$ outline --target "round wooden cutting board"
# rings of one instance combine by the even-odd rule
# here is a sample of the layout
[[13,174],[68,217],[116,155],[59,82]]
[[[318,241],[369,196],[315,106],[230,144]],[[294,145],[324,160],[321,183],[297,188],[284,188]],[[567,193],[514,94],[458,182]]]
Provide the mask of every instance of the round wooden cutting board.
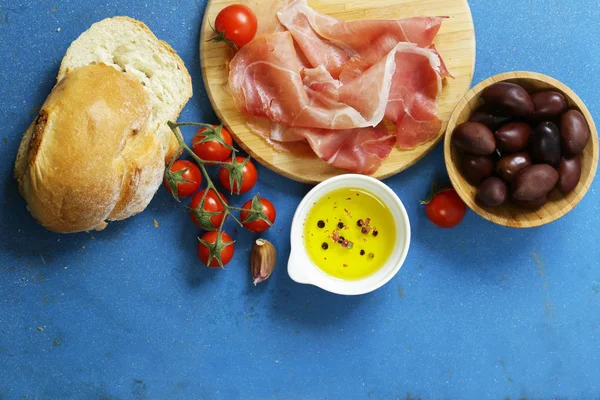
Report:
[[[308,4],[316,10],[343,20],[366,19],[396,19],[420,16],[447,16],[434,42],[454,78],[446,79],[438,103],[438,113],[444,125],[437,138],[412,150],[404,151],[395,148],[373,176],[382,180],[411,166],[431,150],[443,136],[449,118],[456,104],[471,86],[475,60],[475,35],[470,9],[466,0],[308,0]],[[239,145],[254,158],[267,167],[289,178],[302,182],[317,183],[346,171],[331,166],[314,156],[308,158],[276,150],[264,139],[249,129],[247,125],[248,117],[241,115],[236,108],[227,86],[228,72],[227,67],[231,54],[225,44],[206,41],[214,35],[209,21],[213,24],[218,12],[228,5],[245,1],[235,0],[209,0],[205,14],[200,39],[200,58],[203,77],[211,103],[219,118],[231,131]],[[276,12],[264,4],[276,5],[277,0],[245,0],[257,13]]]

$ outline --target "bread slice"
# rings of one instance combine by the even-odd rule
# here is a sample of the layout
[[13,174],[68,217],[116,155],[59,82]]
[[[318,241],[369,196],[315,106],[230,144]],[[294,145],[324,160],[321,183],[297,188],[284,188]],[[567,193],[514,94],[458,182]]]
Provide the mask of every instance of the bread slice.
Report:
[[61,64],[56,85],[44,104],[38,117],[27,130],[21,142],[15,165],[15,173],[21,193],[26,200],[33,216],[48,229],[63,233],[104,229],[107,221],[124,219],[143,211],[160,185],[164,166],[174,155],[178,146],[173,134],[166,124],[168,120],[175,120],[192,94],[191,79],[182,61],[167,43],[158,40],[143,23],[126,17],[115,17],[98,22],[71,44]]
[[149,129],[155,129],[164,143],[166,162],[170,161],[178,147],[176,139],[166,124],[170,120],[176,120],[180,112],[192,95],[192,85],[191,78],[182,60],[167,42],[158,40],[145,24],[128,17],[119,16],[102,20],[94,24],[76,40],[69,47],[62,61],[57,78],[58,83],[73,69],[88,65],[103,63],[117,69],[135,75],[151,98],[152,110]]

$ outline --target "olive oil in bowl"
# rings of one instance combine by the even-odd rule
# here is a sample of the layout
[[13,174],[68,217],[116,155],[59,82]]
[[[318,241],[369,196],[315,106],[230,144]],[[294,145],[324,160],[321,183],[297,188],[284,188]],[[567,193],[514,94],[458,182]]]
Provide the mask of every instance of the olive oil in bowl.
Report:
[[328,275],[344,280],[356,280],[364,278],[374,273],[384,265],[392,253],[396,242],[396,228],[393,215],[387,206],[375,195],[365,190],[357,188],[342,188],[330,192],[324,195],[313,204],[308,213],[304,223],[303,236],[305,248],[310,258],[317,267]]

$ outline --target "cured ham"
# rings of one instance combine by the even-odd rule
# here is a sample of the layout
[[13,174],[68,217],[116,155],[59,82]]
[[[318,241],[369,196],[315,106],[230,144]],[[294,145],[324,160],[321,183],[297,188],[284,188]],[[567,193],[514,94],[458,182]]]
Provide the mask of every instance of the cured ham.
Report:
[[[436,101],[442,88],[441,80],[450,74],[432,43],[444,18],[428,17],[394,20],[341,21],[315,11],[308,6],[305,0],[295,0],[277,13],[280,24],[276,29],[285,31],[261,35],[238,51],[230,65],[229,86],[236,104],[243,114],[263,119],[261,133],[278,148],[310,147],[315,155],[334,166],[358,173],[373,173],[396,144],[401,149],[410,149],[435,137],[441,129],[441,121],[437,118]],[[382,121],[385,117],[396,125],[395,135],[389,134]]]
[[259,36],[265,34],[270,34],[284,31],[285,29],[278,19],[277,13],[286,7],[291,2],[288,0],[240,0],[241,3],[251,8],[257,17],[257,22],[258,22],[256,35]]
[[[354,78],[338,87],[333,82],[340,82],[334,80],[324,72],[312,75],[309,83],[310,87],[321,91],[320,95],[338,99],[345,96],[349,98],[349,93],[355,93],[367,88],[374,84],[382,86],[378,92],[382,96],[380,102],[384,101],[383,97],[387,98],[386,103],[385,117],[396,124],[396,131],[398,147],[402,149],[414,148],[416,144],[425,142],[436,136],[441,128],[441,121],[437,118],[436,107],[436,98],[442,88],[441,76],[439,72],[441,64],[439,57],[430,50],[417,47],[415,43],[398,43],[395,48],[376,64],[364,70],[365,65],[359,62],[354,63],[341,73],[348,76],[345,80]],[[371,97],[359,96],[360,100],[366,102],[372,101]],[[353,105],[358,108],[365,109],[355,99]]]
[[388,156],[396,141],[395,136],[389,133],[383,123],[375,127],[350,129],[346,130],[332,130],[296,127],[288,127],[273,123],[269,125],[269,121],[261,119],[256,119],[247,124],[253,131],[262,136],[278,150],[292,153],[298,157],[306,157],[311,154],[315,155],[335,167],[362,173],[369,174],[377,170],[384,159]]
[[368,20],[342,21],[327,15],[318,13],[308,6],[306,0],[296,0],[281,10],[277,14],[282,25],[289,30],[314,67],[322,64],[328,69],[340,66],[354,56],[359,56],[368,63],[373,64],[383,57],[400,42],[411,42],[420,47],[430,46],[440,28],[443,18],[437,17],[421,17],[398,20]]
[[382,122],[375,127],[336,130],[316,129],[297,127],[286,128],[287,134],[306,140],[316,155],[323,160],[335,167],[366,174],[370,174],[376,171],[384,160],[388,156],[396,141],[395,136],[389,133]]
[[434,44],[429,45],[427,48],[434,52],[437,57],[438,57],[440,64],[439,69],[439,73],[441,78],[449,77],[453,77],[452,75],[447,68],[442,57],[441,56],[438,51]]
[[[387,93],[381,94],[380,85],[376,82],[358,91],[338,90],[339,95],[337,99],[324,95],[320,92],[305,86],[300,71],[300,67],[291,36],[287,31],[257,38],[240,49],[232,60],[230,66],[229,85],[238,106],[243,113],[268,119],[274,122],[290,126],[326,129],[347,129],[374,126],[380,122],[384,115],[388,97]],[[379,82],[388,85],[383,89],[389,91],[391,77],[386,82]],[[366,96],[370,101],[363,101]]]
[[[261,137],[275,149],[278,151],[292,154],[296,157],[303,158],[314,158],[316,155],[304,138],[298,137],[290,141],[279,141],[274,138],[272,134],[273,130],[273,123],[266,119],[247,117],[245,122],[247,127],[253,132]],[[288,128],[291,130],[295,128]]]
[[389,95],[385,116],[396,125],[397,146],[401,149],[410,149],[421,143],[426,142],[437,136],[441,129],[441,122],[437,116],[436,99],[442,88],[441,76],[439,72],[441,63],[439,58],[432,51],[420,48],[410,43],[399,43],[396,48],[396,54],[395,59],[396,67]]
[[306,132],[305,137],[312,149],[322,159],[335,167],[367,174],[373,173],[380,167],[381,163],[389,154],[394,145],[395,140],[394,136],[389,134],[383,123],[371,128],[362,128],[338,131],[312,130]]

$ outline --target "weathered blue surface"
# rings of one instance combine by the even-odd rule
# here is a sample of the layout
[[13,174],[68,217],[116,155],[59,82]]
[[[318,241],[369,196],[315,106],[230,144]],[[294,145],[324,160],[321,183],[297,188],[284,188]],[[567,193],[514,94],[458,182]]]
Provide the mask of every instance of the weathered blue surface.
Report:
[[[182,120],[215,121],[199,72],[197,39],[205,1],[0,1],[0,364],[0,399],[393,399],[507,399],[597,399],[600,395],[600,234],[599,179],[578,207],[562,220],[535,230],[513,230],[496,226],[470,213],[458,228],[446,231],[435,228],[425,218],[417,202],[426,195],[431,180],[445,175],[440,147],[410,170],[387,181],[403,200],[411,217],[414,239],[405,266],[391,283],[370,295],[348,298],[292,283],[285,271],[289,226],[296,205],[309,187],[285,179],[261,167],[258,190],[278,206],[278,224],[267,235],[280,251],[278,267],[269,283],[252,288],[246,261],[253,234],[239,232],[234,262],[224,271],[201,268],[195,256],[196,230],[180,207],[161,189],[146,212],[125,222],[112,224],[104,232],[63,236],[52,234],[37,225],[26,211],[11,174],[20,138],[54,83],[58,65],[69,43],[94,22],[113,15],[127,15],[145,21],[159,38],[167,40],[179,51],[193,76],[195,95],[182,114]],[[501,2],[478,0],[471,2],[477,33],[477,64],[474,83],[498,72],[521,69],[543,72],[562,80],[580,95],[597,119],[600,114],[600,97],[597,83],[600,72],[600,9],[596,0],[564,1],[505,0]]]

